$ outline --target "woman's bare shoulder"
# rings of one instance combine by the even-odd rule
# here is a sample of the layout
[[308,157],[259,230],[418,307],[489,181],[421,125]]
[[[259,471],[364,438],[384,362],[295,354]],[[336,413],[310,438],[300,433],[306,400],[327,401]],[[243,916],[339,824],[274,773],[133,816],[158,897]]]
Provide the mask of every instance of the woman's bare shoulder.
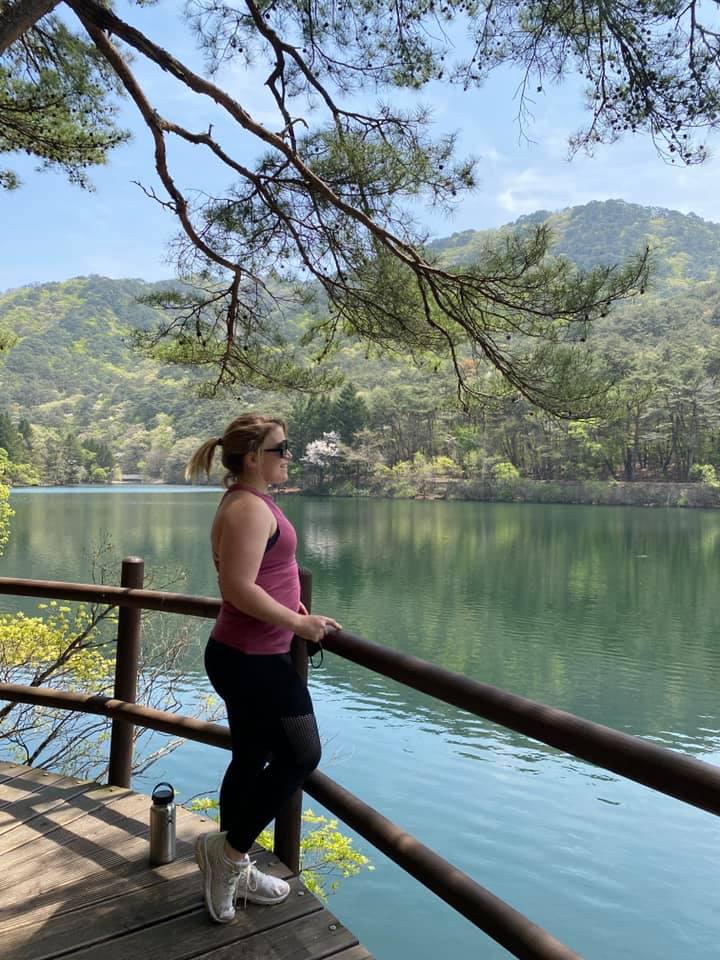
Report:
[[219,504],[218,509],[223,509],[227,510],[240,508],[260,512],[271,512],[263,499],[250,491],[246,489],[236,489],[228,491]]
[[219,568],[219,554],[223,543],[237,543],[255,541],[261,542],[270,536],[276,523],[274,516],[262,499],[246,491],[238,490],[228,494],[219,505],[211,528],[211,542],[214,564]]
[[229,523],[229,524],[255,522],[260,523],[265,520],[269,523],[275,520],[271,510],[261,498],[246,490],[233,490],[226,495],[218,506],[214,525]]

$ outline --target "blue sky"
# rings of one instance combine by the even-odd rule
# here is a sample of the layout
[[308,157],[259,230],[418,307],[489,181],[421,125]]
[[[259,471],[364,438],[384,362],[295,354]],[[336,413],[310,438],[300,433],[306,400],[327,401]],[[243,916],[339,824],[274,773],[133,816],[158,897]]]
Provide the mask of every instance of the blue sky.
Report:
[[[525,140],[517,125],[516,77],[506,73],[495,75],[483,89],[467,94],[435,84],[418,98],[433,108],[437,133],[459,131],[459,154],[478,157],[479,189],[463,199],[451,219],[442,219],[435,211],[421,215],[432,236],[446,236],[455,231],[499,226],[540,208],[550,210],[610,198],[692,212],[708,220],[720,222],[720,138],[710,141],[711,157],[702,167],[683,168],[663,163],[647,138],[635,137],[598,150],[594,158],[579,156],[567,162],[567,137],[582,125],[582,88],[571,82],[538,95]],[[0,192],[0,220],[3,226],[3,246],[0,258],[0,290],[94,273],[110,277],[135,277],[153,281],[173,276],[166,245],[176,231],[172,216],[144,195],[134,179],[161,192],[153,171],[151,140],[128,103],[122,108],[121,121],[134,132],[133,142],[113,152],[109,165],[92,173],[96,190],[90,193],[69,185],[59,173],[37,173],[27,158],[10,158],[9,164],[20,173],[24,186],[16,192]],[[169,117],[201,130],[212,120],[236,141],[238,134],[211,113],[205,102],[169,82],[158,69],[136,63],[146,92]],[[192,41],[176,21],[176,6],[166,0],[154,8],[117,8],[151,37],[183,59],[198,62],[192,51]],[[175,148],[174,159],[177,183],[186,188],[220,189],[228,181],[197,150]],[[245,72],[237,67],[220,79],[257,119],[277,125],[262,87],[262,75]]]

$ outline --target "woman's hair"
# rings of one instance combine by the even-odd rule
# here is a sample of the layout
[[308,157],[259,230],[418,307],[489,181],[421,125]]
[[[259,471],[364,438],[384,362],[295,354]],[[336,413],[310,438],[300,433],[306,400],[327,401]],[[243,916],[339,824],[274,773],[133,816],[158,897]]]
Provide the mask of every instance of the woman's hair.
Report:
[[229,423],[221,437],[208,440],[199,447],[190,459],[185,471],[185,479],[193,481],[203,472],[209,477],[215,450],[220,447],[222,451],[221,461],[227,472],[223,480],[225,484],[242,474],[244,467],[244,458],[249,453],[261,451],[267,434],[275,427],[279,426],[286,431],[286,423],[278,418],[268,417],[251,411],[239,417]]

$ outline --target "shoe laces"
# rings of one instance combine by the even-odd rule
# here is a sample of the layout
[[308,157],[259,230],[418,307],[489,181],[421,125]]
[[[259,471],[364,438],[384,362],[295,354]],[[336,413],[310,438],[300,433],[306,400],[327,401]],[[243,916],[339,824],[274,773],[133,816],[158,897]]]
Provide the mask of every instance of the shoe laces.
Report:
[[258,885],[258,881],[256,865],[256,861],[248,859],[243,866],[243,870],[245,875],[245,888],[243,906],[244,910],[247,905],[247,899],[249,891],[256,892]]

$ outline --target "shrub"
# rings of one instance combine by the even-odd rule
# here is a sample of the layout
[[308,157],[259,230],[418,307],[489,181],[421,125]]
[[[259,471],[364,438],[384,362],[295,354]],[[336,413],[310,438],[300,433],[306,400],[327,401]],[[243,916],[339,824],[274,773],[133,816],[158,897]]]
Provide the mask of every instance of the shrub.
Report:
[[711,487],[715,488],[720,487],[720,482],[718,479],[715,466],[711,464],[694,464],[691,468],[689,474],[692,481],[704,483]]

